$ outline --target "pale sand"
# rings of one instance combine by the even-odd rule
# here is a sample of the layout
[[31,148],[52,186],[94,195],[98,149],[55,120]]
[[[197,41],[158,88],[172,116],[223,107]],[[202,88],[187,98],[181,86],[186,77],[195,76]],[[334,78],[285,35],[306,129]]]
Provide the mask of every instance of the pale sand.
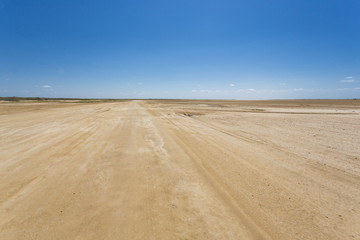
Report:
[[0,239],[360,239],[360,101],[315,100],[309,101],[159,101],[154,100],[88,104],[64,103],[0,103]]

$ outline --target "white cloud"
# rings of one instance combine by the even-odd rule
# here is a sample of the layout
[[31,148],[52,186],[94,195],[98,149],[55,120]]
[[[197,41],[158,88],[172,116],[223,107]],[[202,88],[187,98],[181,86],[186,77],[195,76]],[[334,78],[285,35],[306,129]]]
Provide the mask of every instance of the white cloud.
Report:
[[344,77],[346,78],[340,81],[342,83],[352,83],[356,81],[353,77],[354,76],[346,76],[348,77]]
[[210,90],[204,89],[203,90],[199,90],[199,92],[204,93],[211,93],[214,91]]
[[42,88],[47,89],[53,88],[49,85],[43,85]]
[[243,92],[247,93],[250,93],[257,92],[257,90],[250,88],[248,89],[238,89],[237,92],[240,92],[245,93]]
[[202,89],[204,90],[200,90],[198,91],[205,93],[203,92],[207,93],[212,92],[211,90]]
[[345,80],[341,80],[341,83],[352,83],[356,81],[353,79],[347,79]]
[[360,90],[360,87],[355,87],[357,88],[343,88],[335,89],[338,91],[356,91]]
[[233,87],[236,85],[232,83],[228,86]]
[[202,89],[200,90],[191,90],[191,92],[196,93],[196,92],[201,93],[218,93],[221,91],[219,90],[212,90],[206,89]]
[[293,91],[303,91],[305,89],[301,88],[294,88]]

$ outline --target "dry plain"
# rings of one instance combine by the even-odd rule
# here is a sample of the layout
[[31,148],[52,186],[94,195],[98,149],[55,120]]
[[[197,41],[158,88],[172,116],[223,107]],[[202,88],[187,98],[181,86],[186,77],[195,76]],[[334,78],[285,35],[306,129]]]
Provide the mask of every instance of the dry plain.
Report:
[[237,101],[131,100],[107,103],[82,103],[60,102],[40,103],[36,102],[0,103],[0,239],[356,239],[360,239],[360,100]]

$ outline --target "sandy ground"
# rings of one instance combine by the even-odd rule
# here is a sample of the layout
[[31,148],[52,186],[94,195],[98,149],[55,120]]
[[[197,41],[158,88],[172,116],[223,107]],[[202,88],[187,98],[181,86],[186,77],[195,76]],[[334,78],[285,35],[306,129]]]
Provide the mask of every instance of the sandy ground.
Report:
[[158,101],[154,100],[88,104],[62,103],[0,103],[0,239],[360,239],[360,101],[205,101]]

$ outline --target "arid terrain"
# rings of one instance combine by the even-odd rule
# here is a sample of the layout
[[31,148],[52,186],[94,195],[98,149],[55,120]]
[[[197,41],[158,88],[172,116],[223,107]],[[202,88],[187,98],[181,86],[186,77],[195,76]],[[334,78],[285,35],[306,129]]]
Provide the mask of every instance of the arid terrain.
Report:
[[131,100],[126,101],[99,103],[51,102],[45,103],[34,102],[0,103],[0,239],[167,239],[360,239],[360,100],[227,101],[153,100]]

